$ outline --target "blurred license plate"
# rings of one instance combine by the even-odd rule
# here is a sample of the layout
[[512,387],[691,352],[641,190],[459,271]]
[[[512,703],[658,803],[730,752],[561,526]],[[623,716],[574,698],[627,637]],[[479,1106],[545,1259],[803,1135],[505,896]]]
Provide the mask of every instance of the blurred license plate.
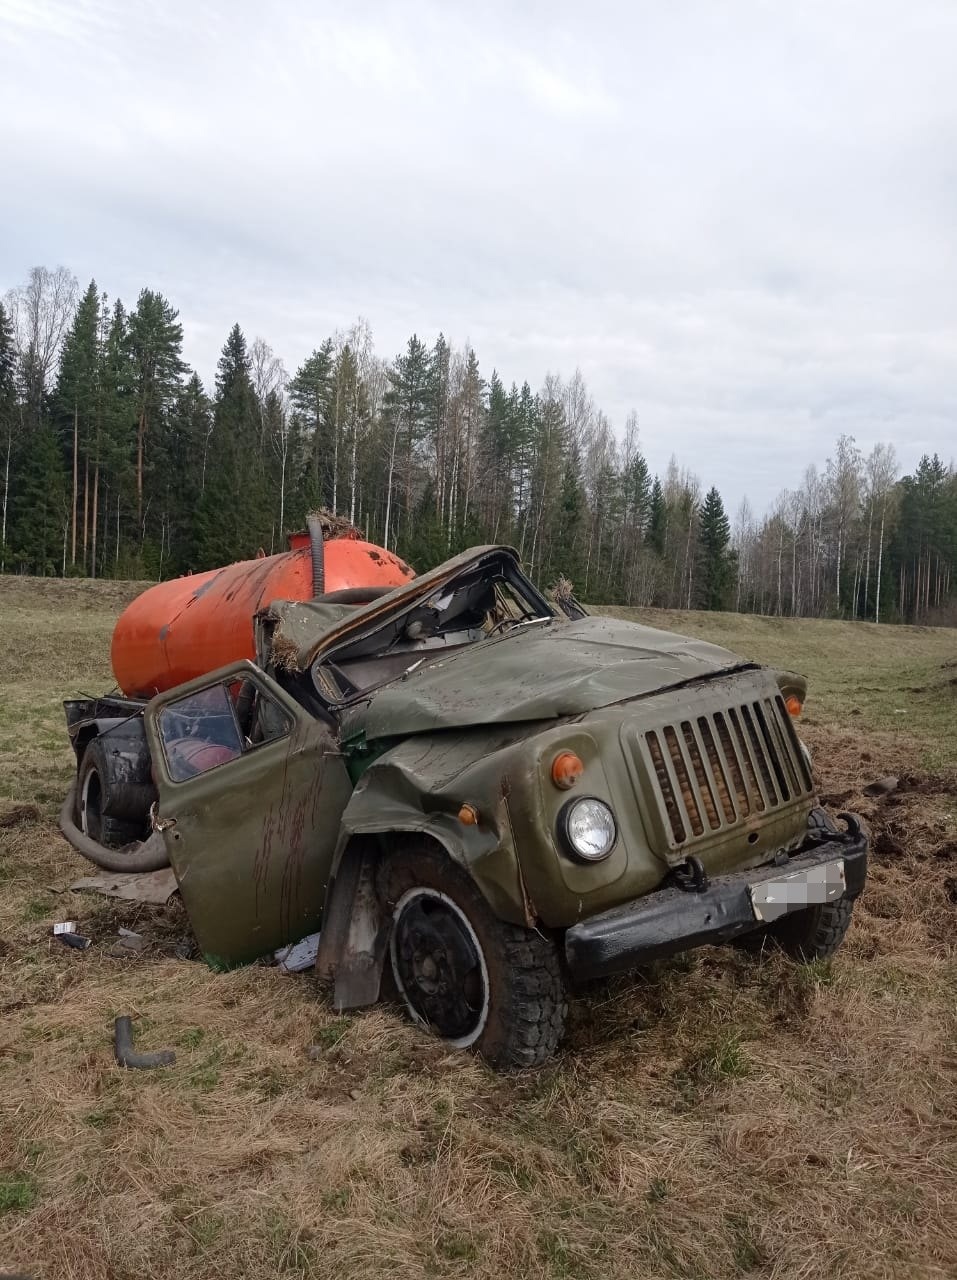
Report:
[[755,917],[762,922],[770,922],[787,913],[808,906],[822,904],[839,898],[845,891],[845,874],[843,858],[750,886],[749,892]]

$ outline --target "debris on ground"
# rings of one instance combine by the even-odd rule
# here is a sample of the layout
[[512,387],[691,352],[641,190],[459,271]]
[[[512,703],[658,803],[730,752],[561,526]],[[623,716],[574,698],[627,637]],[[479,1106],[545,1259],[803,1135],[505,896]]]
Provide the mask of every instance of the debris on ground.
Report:
[[178,887],[172,868],[167,867],[154,872],[128,873],[118,873],[104,872],[81,879],[71,884],[70,888],[77,892],[88,891],[124,900],[164,906],[177,891]]
[[274,953],[274,957],[278,963],[281,971],[288,973],[300,972],[315,966],[320,936],[318,932],[301,939],[299,942],[282,947]]
[[118,930],[118,937],[111,950],[110,954],[114,956],[127,956],[144,952],[148,945],[148,939],[143,935],[127,928],[121,927]]
[[175,1064],[176,1058],[175,1051],[168,1049],[145,1053],[134,1052],[132,1037],[132,1020],[130,1016],[124,1015],[115,1019],[114,1036],[114,1047],[116,1060],[119,1065],[131,1069],[148,1069]]
[[899,780],[896,776],[891,775],[878,779],[862,788],[862,794],[869,797],[877,797],[890,794],[898,788]]
[[54,935],[60,943],[73,949],[86,950],[92,945],[92,939],[76,932],[69,931],[55,933]]

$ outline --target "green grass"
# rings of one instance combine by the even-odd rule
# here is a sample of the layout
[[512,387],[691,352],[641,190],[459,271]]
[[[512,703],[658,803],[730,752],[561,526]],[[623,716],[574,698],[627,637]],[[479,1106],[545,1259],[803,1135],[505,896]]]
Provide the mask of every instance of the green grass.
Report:
[[850,732],[859,733],[862,729],[911,735],[922,744],[924,767],[936,768],[957,763],[957,630],[824,620],[764,618],[752,615],[595,607],[593,611],[706,639],[751,659],[806,676],[810,685],[804,718],[810,723],[845,724]]
[[0,1215],[15,1212],[21,1212],[32,1208],[37,1198],[37,1190],[35,1181],[31,1176],[23,1174],[0,1174]]
[[[108,955],[120,924],[163,938],[183,926],[175,911],[102,901],[67,890],[83,868],[55,831],[56,812],[72,769],[60,699],[110,689],[109,642],[114,618],[136,585],[0,579],[0,814],[31,803],[40,810],[0,834],[0,1268],[106,1280],[110,1276],[233,1277],[334,1275],[373,1280],[390,1270],[416,1280],[445,1276],[531,1276],[564,1280],[694,1280],[841,1275],[843,1280],[934,1280],[957,1273],[953,1060],[957,1031],[957,907],[948,896],[956,813],[952,774],[884,803],[864,800],[859,785],[884,773],[947,769],[955,757],[956,632],[702,614],[612,612],[703,637],[810,678],[806,724],[825,790],[850,795],[872,825],[902,832],[903,853],[876,859],[845,946],[834,960],[800,967],[779,956],[704,949],[576,995],[565,1050],[543,1070],[503,1076],[423,1035],[385,1005],[341,1018],[314,979],[256,966],[218,975],[156,947],[132,962]],[[158,1072],[122,1072],[112,1059],[112,1023],[118,1013],[132,1013],[140,1048],[177,1047],[177,1064]],[[82,954],[51,943],[48,921],[75,917],[95,944]]]

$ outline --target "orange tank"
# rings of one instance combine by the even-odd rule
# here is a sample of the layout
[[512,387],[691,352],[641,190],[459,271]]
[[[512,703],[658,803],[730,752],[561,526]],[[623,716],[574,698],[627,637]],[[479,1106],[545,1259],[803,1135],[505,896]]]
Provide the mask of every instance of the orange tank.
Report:
[[[129,696],[148,697],[241,658],[255,658],[253,615],[276,599],[303,600],[313,599],[313,568],[308,534],[291,536],[290,551],[156,584],[133,601],[119,618],[112,636],[111,663],[119,687]],[[324,542],[324,592],[356,587],[397,587],[415,576],[409,566],[386,550],[355,538],[341,537]]]

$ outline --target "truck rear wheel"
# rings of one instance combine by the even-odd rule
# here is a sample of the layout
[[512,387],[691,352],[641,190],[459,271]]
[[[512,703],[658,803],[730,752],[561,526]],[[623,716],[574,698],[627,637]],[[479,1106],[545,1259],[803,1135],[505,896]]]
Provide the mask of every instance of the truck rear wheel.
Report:
[[469,876],[440,850],[426,847],[397,854],[383,867],[379,886],[392,921],[390,944],[391,969],[399,996],[413,1022],[430,1029],[454,1047],[472,1049],[497,1068],[539,1065],[555,1052],[563,1032],[566,1006],[557,950],[553,942],[535,931],[499,921]]
[[110,848],[120,848],[141,838],[142,830],[137,824],[110,816],[103,812],[103,805],[106,788],[105,781],[108,776],[108,759],[102,744],[95,738],[85,750],[78,770],[76,800],[76,822],[82,833],[98,843]]

